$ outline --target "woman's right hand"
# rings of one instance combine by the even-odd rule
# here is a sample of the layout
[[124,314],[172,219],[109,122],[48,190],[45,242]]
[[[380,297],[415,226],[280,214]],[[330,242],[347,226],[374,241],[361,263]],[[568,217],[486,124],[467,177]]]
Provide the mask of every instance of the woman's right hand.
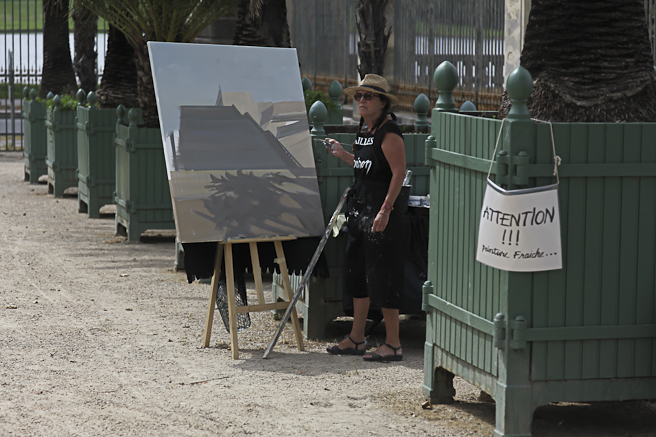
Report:
[[343,161],[347,164],[352,167],[354,164],[354,155],[345,150],[341,144],[337,141],[331,138],[327,138],[323,141],[329,153]]
[[324,145],[325,145],[327,150],[333,155],[339,158],[341,158],[344,152],[344,148],[342,146],[339,142],[335,140],[330,138],[326,138],[324,141]]

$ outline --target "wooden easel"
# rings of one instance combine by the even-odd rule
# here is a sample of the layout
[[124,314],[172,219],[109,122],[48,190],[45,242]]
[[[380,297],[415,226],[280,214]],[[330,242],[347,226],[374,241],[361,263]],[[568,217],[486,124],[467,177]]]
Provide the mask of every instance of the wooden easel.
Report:
[[[211,289],[205,331],[203,341],[203,347],[209,347],[222,261],[225,253],[226,282],[229,311],[229,320],[232,356],[233,360],[239,358],[237,330],[237,313],[243,313],[287,309],[289,304],[293,297],[287,266],[281,241],[286,241],[296,239],[295,235],[264,238],[238,239],[229,239],[225,242],[218,243],[214,272],[211,284]],[[250,252],[257,295],[258,304],[236,307],[232,245],[249,243]],[[261,271],[257,246],[257,242],[273,242],[277,257],[274,261],[279,265],[285,291],[288,300],[284,302],[265,303]],[[295,335],[299,351],[304,351],[303,336],[295,308],[291,316],[292,325]]]

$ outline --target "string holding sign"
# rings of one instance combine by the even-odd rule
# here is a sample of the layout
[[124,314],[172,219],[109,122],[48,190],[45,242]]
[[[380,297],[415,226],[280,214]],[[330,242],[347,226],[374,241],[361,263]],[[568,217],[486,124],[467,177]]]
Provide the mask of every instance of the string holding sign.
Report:
[[[477,261],[501,270],[526,272],[562,269],[562,261],[558,195],[559,180],[557,168],[560,158],[556,155],[552,129],[552,145],[555,165],[554,172],[558,182],[551,185],[533,188],[514,190],[505,190],[490,180],[491,166],[487,178],[487,185],[480,217],[477,253]],[[495,146],[492,161],[496,155],[499,140],[503,126],[503,122]]]

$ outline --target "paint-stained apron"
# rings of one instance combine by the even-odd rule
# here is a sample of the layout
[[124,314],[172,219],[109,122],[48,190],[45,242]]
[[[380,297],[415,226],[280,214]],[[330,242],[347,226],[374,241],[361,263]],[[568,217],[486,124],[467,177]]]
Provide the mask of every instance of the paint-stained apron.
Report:
[[344,261],[344,293],[356,298],[369,297],[372,302],[384,308],[400,308],[404,284],[405,255],[406,237],[403,222],[403,213],[407,207],[407,201],[404,196],[399,196],[390,215],[386,229],[381,232],[372,232],[373,222],[385,199],[389,187],[389,183],[356,180],[351,188],[347,205],[347,237]]

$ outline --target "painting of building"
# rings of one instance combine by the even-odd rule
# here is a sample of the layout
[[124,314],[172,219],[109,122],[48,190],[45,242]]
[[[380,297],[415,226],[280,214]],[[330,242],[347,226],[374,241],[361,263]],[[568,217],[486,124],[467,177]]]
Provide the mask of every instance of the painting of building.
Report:
[[288,49],[148,42],[170,185],[179,240],[183,243],[217,241],[239,238],[269,237],[281,235],[316,236],[323,234],[324,225],[298,64],[294,49]]

